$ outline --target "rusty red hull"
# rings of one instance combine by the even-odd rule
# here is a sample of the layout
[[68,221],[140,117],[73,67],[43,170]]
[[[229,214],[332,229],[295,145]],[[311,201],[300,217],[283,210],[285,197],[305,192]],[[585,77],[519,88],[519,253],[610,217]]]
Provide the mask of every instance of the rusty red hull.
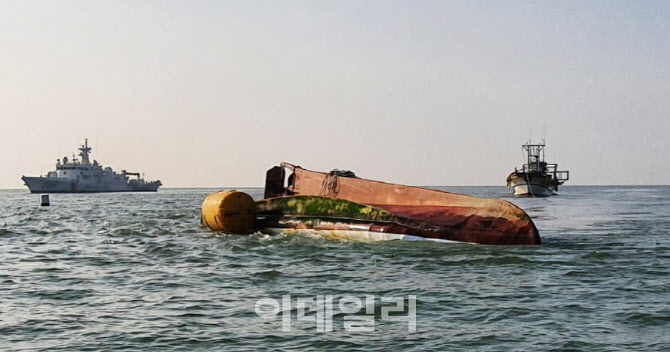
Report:
[[285,163],[269,170],[266,179],[265,198],[293,195],[319,196],[345,200],[368,205],[385,210],[401,219],[409,219],[413,222],[412,226],[397,223],[371,226],[372,231],[403,233],[424,237],[483,244],[506,245],[536,245],[542,243],[538,231],[530,217],[520,208],[505,200],[481,198],[429,189],[393,184],[357,178],[345,177],[308,170]]

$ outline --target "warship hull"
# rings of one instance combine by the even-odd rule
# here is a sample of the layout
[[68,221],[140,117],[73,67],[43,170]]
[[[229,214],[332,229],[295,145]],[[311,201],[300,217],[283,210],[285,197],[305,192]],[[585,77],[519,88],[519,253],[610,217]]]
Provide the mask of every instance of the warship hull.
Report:
[[155,192],[163,184],[159,181],[145,181],[140,173],[123,170],[119,173],[115,172],[111,167],[104,167],[94,159],[92,163],[89,156],[92,149],[89,145],[86,138],[84,144],[78,147],[80,159],[73,157],[72,161],[65,157],[56,161],[56,170],[50,171],[44,176],[23,176],[22,179],[31,193],[90,193],[113,192]]
[[149,183],[137,185],[121,183],[115,184],[97,184],[93,182],[88,183],[82,182],[77,182],[69,179],[41,177],[23,177],[22,179],[31,193],[93,193],[116,192],[156,192],[161,184],[157,183]]

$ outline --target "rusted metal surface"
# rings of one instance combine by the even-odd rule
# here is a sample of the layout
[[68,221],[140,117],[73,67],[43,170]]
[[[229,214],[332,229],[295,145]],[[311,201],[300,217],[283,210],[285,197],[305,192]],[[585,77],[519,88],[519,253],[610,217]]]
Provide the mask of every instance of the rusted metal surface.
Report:
[[[362,231],[411,235],[444,240],[490,244],[529,244],[523,232],[515,235],[514,225],[501,218],[460,217],[452,215],[459,211],[447,207],[423,206],[392,206],[378,207],[332,198],[316,196],[287,196],[265,199],[257,202],[257,210],[260,221],[259,228],[277,228],[327,230]],[[493,235],[490,229],[495,229]]]
[[[266,197],[277,197],[295,195],[319,196],[329,198],[346,200],[385,210],[393,216],[392,222],[381,224],[371,223],[370,231],[388,232],[476,243],[506,245],[532,245],[541,243],[538,231],[531,219],[524,211],[511,203],[502,200],[481,198],[415,187],[387,183],[357,178],[337,177],[324,173],[311,171],[288,164],[282,164],[282,170],[293,170],[287,187],[266,188]],[[268,179],[265,184],[284,185],[285,172],[278,172],[278,167],[268,171],[268,176],[281,176],[283,179]]]
[[284,194],[284,188],[283,184],[285,176],[283,167],[273,167],[266,172],[266,178],[265,191],[264,198],[276,197]]

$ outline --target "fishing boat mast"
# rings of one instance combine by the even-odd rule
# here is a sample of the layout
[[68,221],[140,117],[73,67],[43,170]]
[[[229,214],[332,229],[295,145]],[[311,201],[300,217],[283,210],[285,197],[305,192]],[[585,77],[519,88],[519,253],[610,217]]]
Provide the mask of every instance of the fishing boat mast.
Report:
[[522,146],[522,149],[525,153],[527,157],[527,162],[523,168],[523,172],[529,172],[527,173],[538,172],[542,172],[546,171],[546,163],[544,162],[545,154],[544,150],[545,146],[544,140],[539,144],[531,144],[530,141]]

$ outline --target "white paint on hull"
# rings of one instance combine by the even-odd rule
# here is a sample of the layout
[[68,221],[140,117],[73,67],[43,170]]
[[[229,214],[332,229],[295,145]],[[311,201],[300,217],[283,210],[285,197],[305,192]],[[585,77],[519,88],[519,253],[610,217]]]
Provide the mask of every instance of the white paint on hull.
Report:
[[403,241],[426,241],[442,243],[469,243],[467,242],[455,241],[431,238],[426,238],[417,236],[402,234],[386,233],[366,231],[338,230],[306,229],[280,228],[266,228],[262,231],[271,235],[288,234],[293,234],[311,236],[315,236],[330,239],[357,242],[370,243],[374,242],[398,240]]
[[544,197],[552,195],[553,191],[549,188],[543,185],[531,184],[530,187],[525,183],[521,184],[517,184],[512,186],[514,191],[514,195],[521,196],[529,196]]
[[138,192],[142,191],[155,192],[158,188],[158,184],[146,184],[136,187],[130,184],[124,182],[108,183],[87,182],[82,180],[74,180],[66,178],[50,177],[25,177],[24,175],[23,180],[28,187],[31,193],[82,193],[105,192]]
[[28,187],[31,193],[57,193],[72,192],[72,184],[71,180],[67,179],[50,178],[36,177],[23,177],[23,180]]
[[514,195],[519,196],[527,196],[544,197],[549,196],[555,193],[554,185],[547,184],[547,178],[543,176],[532,175],[527,180],[527,174],[522,174],[520,175],[514,175],[510,176],[511,180],[509,180],[509,187],[514,191]]

